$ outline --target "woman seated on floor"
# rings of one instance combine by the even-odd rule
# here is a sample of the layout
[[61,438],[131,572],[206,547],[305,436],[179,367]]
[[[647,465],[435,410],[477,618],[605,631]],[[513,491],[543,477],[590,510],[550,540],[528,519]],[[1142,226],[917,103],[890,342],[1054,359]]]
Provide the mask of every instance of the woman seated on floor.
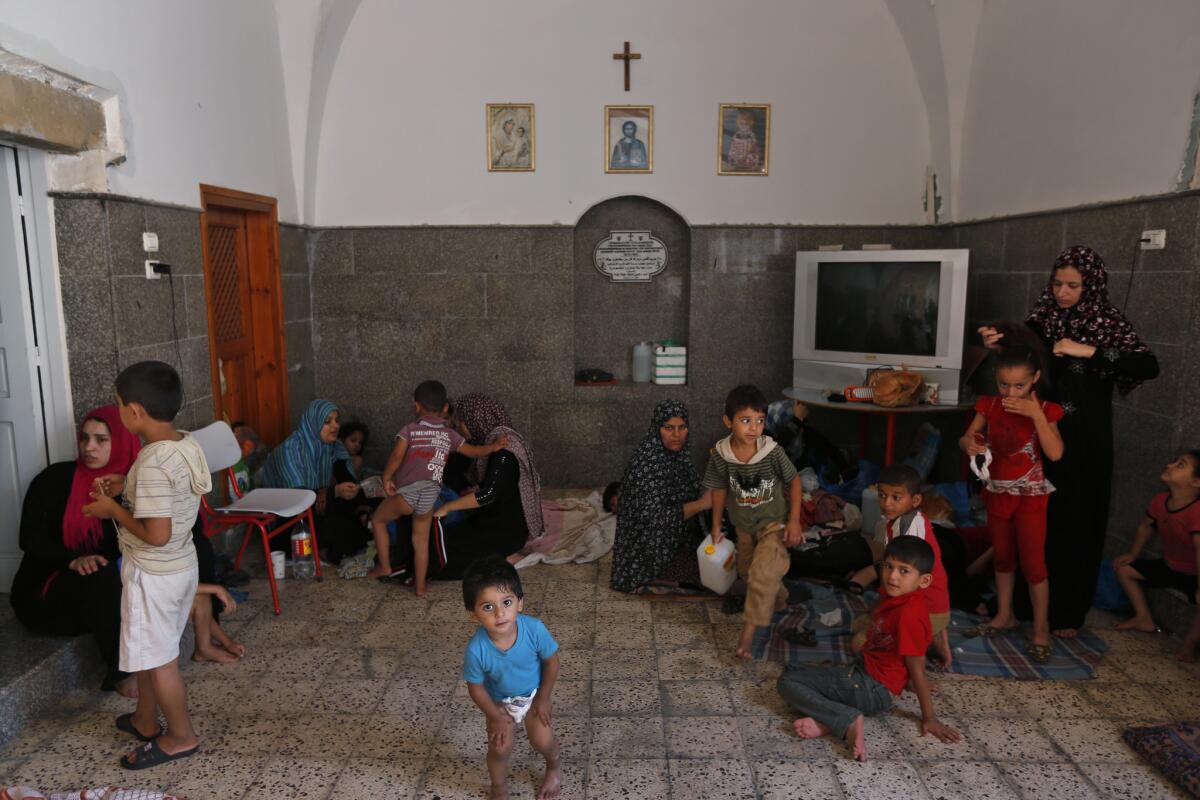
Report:
[[646,435],[629,461],[622,479],[617,507],[617,528],[613,551],[611,586],[614,590],[630,593],[671,593],[683,591],[702,591],[695,551],[704,534],[695,518],[702,512],[711,509],[711,492],[704,491],[690,452],[687,406],[678,401],[664,400],[656,406]]
[[338,440],[339,412],[335,403],[317,398],[309,404],[292,434],[271,452],[255,481],[256,486],[267,488],[304,488],[317,492],[314,510],[317,543],[324,552],[323,559],[336,565],[346,556],[353,555],[365,547],[369,537],[369,531],[358,518],[356,501],[362,491],[349,472],[334,472],[337,450],[345,453]]
[[[445,471],[444,484],[462,492],[458,498],[434,511],[435,522],[430,537],[429,576],[436,580],[460,580],[465,569],[472,561],[485,556],[503,556],[514,562],[528,541],[540,538],[545,530],[541,507],[541,481],[525,438],[512,427],[512,421],[503,403],[481,393],[469,393],[453,403],[453,420],[460,433],[472,444],[487,444],[506,435],[508,445],[485,459],[468,460],[456,454],[450,460]],[[411,548],[411,517],[405,517],[398,523],[400,548],[407,542]],[[466,516],[451,527],[444,528],[439,521],[448,514],[460,510],[467,511]]]
[[37,633],[72,636],[88,632],[94,637],[107,666],[101,688],[136,697],[134,677],[118,670],[122,586],[117,564],[119,554],[114,521],[85,517],[82,510],[98,477],[127,474],[140,449],[140,439],[125,428],[115,405],[90,410],[79,427],[77,460],[52,464],[34,478],[25,496],[18,539],[24,554],[12,585],[10,600],[16,616],[24,625]]

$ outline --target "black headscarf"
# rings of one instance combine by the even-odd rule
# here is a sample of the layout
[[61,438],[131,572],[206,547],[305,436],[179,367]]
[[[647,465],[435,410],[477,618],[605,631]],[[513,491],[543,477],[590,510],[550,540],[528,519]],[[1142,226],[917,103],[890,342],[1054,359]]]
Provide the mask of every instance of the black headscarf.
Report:
[[675,556],[685,539],[685,522],[682,509],[683,504],[697,499],[701,493],[701,481],[692,460],[689,440],[678,453],[667,450],[662,444],[660,428],[670,419],[676,416],[688,422],[687,406],[675,400],[662,400],[655,408],[648,431],[630,460],[623,476],[620,494],[611,583],[613,590],[631,592],[660,576]]

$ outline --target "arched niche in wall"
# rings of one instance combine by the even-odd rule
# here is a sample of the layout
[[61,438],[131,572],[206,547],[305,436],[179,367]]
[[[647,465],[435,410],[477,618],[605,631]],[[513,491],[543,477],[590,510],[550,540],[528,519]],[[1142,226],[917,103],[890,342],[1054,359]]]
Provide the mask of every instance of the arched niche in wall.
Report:
[[[603,201],[593,206],[580,217],[574,231],[575,369],[597,368],[613,373],[618,380],[629,381],[631,377],[632,348],[639,341],[687,341],[690,261],[690,227],[680,215],[664,204],[643,196],[627,195]],[[597,244],[617,231],[648,231],[665,245],[667,256],[665,268],[646,282],[616,282],[596,268],[594,258]]]

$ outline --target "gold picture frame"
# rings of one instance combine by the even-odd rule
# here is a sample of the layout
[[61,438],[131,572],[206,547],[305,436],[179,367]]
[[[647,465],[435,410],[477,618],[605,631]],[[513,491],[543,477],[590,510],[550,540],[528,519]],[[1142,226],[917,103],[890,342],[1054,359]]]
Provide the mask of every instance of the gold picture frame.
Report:
[[487,150],[487,168],[489,172],[534,172],[536,164],[535,108],[533,103],[497,103],[486,105],[485,115]]
[[771,104],[720,104],[718,114],[718,176],[767,176],[769,167]]
[[[606,105],[604,109],[604,158],[605,172],[612,174],[647,174],[653,172],[653,148],[654,106]],[[627,125],[633,125],[631,132],[626,130]]]

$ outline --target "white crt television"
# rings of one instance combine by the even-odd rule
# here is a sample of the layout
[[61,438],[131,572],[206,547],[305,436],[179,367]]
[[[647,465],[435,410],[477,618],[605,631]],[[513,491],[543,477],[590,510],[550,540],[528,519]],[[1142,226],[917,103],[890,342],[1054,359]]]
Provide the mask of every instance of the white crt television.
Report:
[[939,383],[942,403],[957,403],[964,342],[969,251],[965,249],[938,250],[804,251],[797,253],[793,347],[793,382],[794,388],[838,391],[865,381],[867,370],[877,367],[905,367],[923,374],[927,381]]

